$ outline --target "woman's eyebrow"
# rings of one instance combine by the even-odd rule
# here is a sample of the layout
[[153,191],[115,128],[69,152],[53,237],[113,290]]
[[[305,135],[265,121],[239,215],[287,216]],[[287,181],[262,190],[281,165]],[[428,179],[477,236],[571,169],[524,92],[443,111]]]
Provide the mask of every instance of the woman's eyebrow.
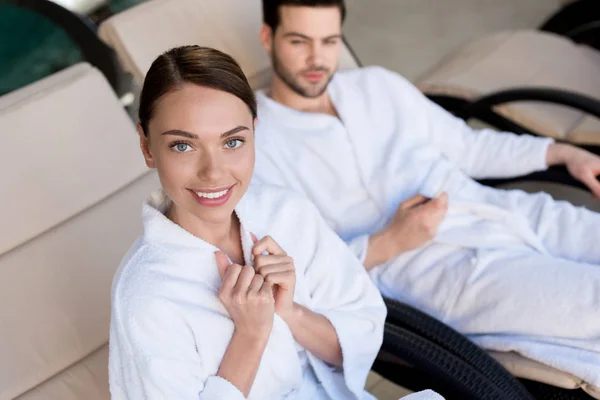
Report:
[[164,132],[160,135],[167,135],[180,136],[192,139],[198,139],[198,136],[192,133],[180,130],[171,130]]
[[[188,138],[193,139],[198,139],[199,137],[195,134],[185,131],[174,129],[176,130],[170,130],[162,133],[161,135],[168,135],[179,136]],[[245,130],[249,130],[249,128],[245,126],[240,125],[232,129],[221,134],[221,138],[225,138],[241,131]]]
[[249,128],[245,126],[242,126],[240,125],[226,132],[221,135],[221,138],[225,138],[241,131],[245,130],[249,130]]

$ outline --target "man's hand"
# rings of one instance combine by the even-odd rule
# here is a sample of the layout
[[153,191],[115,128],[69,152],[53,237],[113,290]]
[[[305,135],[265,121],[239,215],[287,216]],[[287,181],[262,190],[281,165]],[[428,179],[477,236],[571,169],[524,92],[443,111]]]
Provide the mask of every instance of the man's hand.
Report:
[[572,145],[560,143],[555,143],[548,146],[547,159],[548,166],[555,165],[565,165],[571,175],[586,185],[593,194],[596,199],[600,199],[600,183],[597,178],[600,174],[600,157],[585,150]]
[[432,199],[419,195],[415,195],[401,203],[388,225],[382,230],[369,238],[369,246],[364,266],[369,269],[394,257],[401,253],[419,248],[433,239],[448,209],[448,197],[446,193],[442,193],[439,197]]

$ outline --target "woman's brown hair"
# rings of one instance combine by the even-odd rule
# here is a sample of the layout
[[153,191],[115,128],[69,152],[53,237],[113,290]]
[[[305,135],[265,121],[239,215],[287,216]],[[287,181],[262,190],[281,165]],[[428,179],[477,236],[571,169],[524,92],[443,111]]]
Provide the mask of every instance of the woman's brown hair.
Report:
[[194,45],[173,48],[160,55],[152,64],[145,78],[141,95],[139,111],[139,120],[145,136],[148,136],[148,125],[153,116],[157,102],[167,93],[177,90],[187,83],[211,88],[229,93],[237,97],[247,104],[254,120],[257,115],[257,106],[255,96],[241,68],[232,57],[220,51],[211,48]]

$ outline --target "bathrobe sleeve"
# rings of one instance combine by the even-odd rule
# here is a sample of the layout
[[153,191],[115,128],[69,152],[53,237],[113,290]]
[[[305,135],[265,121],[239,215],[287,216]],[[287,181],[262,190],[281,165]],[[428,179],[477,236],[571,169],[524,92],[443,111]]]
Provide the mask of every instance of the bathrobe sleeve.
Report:
[[360,235],[346,242],[351,251],[352,251],[362,264],[364,264],[367,255],[369,243],[369,235]]
[[[519,176],[547,169],[546,156],[548,146],[553,143],[553,139],[536,137],[529,135],[520,135],[488,129],[475,130],[470,127],[461,119],[454,116],[428,99],[415,87],[399,75],[379,67],[380,72],[385,75],[386,89],[394,91],[399,102],[398,106],[405,115],[421,119],[426,123],[429,142],[433,146],[472,178],[495,178]],[[425,132],[415,132],[420,135]]]
[[[111,371],[111,392],[114,399],[136,399],[143,392],[145,399],[211,400],[215,399],[234,400],[245,400],[243,394],[232,384],[222,378],[207,372],[203,366],[201,346],[196,346],[196,340],[186,322],[175,309],[171,309],[166,301],[156,297],[148,298],[144,303],[128,307],[127,315],[122,315],[113,311],[113,322],[111,326],[111,355],[120,361],[119,371]],[[207,329],[205,334],[210,335],[211,330]]]
[[[311,298],[312,311],[325,316],[335,328],[343,354],[343,370],[335,370],[332,379],[343,380],[344,384],[335,386],[344,387],[347,391],[339,394],[339,398],[362,398],[366,379],[382,343],[386,309],[380,294],[369,278],[364,268],[347,246],[326,224],[312,204],[306,201],[301,209],[304,221],[311,221],[313,233],[303,236],[309,240],[310,258],[305,275]],[[331,370],[330,366],[321,362],[318,368]],[[327,381],[322,381],[323,385],[327,385]],[[331,376],[331,372],[324,374]]]

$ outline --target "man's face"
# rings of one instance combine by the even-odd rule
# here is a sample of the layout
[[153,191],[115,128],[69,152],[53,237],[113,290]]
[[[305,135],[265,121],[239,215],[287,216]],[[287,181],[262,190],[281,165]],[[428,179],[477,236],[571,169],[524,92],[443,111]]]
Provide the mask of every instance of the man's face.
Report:
[[280,14],[280,24],[277,28],[270,44],[270,49],[274,71],[281,80],[292,90],[303,97],[312,98],[318,97],[326,90],[327,86],[338,66],[342,42],[341,28],[342,24],[340,8],[336,7],[281,6],[279,10]]

